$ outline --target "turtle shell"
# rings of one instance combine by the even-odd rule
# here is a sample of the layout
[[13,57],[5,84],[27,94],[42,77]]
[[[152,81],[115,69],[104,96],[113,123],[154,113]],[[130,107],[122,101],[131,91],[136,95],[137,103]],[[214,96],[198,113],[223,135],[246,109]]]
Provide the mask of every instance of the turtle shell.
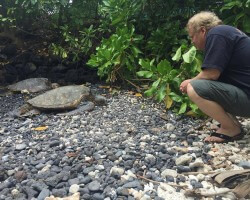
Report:
[[20,92],[26,90],[29,92],[33,93],[42,91],[51,89],[51,84],[47,78],[30,78],[16,83],[8,86],[8,89],[14,92]]
[[39,109],[46,110],[58,110],[73,109],[77,107],[83,99],[87,99],[90,95],[90,89],[87,87],[83,85],[79,85],[77,86],[65,86],[54,89],[46,92],[34,98],[27,101],[30,104],[34,107]]

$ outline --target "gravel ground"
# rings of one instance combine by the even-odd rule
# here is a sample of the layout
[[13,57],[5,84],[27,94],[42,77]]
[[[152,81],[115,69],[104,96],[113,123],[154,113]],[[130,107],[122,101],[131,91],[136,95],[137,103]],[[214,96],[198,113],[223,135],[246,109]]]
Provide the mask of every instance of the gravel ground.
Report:
[[[107,106],[96,106],[92,112],[79,113],[72,116],[60,115],[53,113],[43,113],[37,116],[26,118],[15,118],[8,113],[21,105],[30,97],[23,94],[0,96],[0,200],[21,199],[34,199],[42,200],[49,196],[62,197],[72,196],[69,199],[89,199],[93,200],[128,199],[158,200],[185,199],[201,199],[201,197],[188,197],[184,195],[185,191],[199,188],[210,189],[215,187],[210,183],[211,178],[203,172],[225,169],[237,169],[250,168],[249,145],[249,135],[243,140],[236,143],[214,145],[201,142],[208,132],[205,128],[212,128],[216,124],[208,122],[203,130],[193,130],[203,121],[176,115],[170,112],[165,113],[163,105],[155,103],[151,100],[138,97],[127,91],[121,91],[113,95],[106,90],[91,85],[92,90],[105,96],[107,100]],[[242,122],[246,130],[250,127],[250,123],[245,118]],[[218,195],[207,199],[226,199]],[[201,172],[196,175],[187,175],[186,172]]]

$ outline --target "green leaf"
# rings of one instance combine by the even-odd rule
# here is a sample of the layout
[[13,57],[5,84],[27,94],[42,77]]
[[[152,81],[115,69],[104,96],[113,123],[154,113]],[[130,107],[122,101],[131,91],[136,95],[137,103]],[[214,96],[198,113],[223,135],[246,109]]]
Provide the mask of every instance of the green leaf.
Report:
[[117,24],[124,20],[124,17],[122,15],[116,18],[117,19],[112,20],[112,25],[116,25]]
[[183,54],[182,58],[183,57],[184,62],[188,63],[192,63],[196,55],[196,48],[193,46],[192,46],[189,51],[184,54]]
[[138,55],[138,54],[142,53],[137,47],[133,46],[132,45],[131,49],[133,53],[133,54],[136,58]]
[[156,88],[155,87],[151,87],[150,89],[145,91],[144,94],[149,97],[154,95],[155,91],[156,93]]
[[177,61],[178,62],[180,60],[181,56],[181,51],[182,47],[179,47],[175,54],[172,58],[173,61]]
[[236,7],[241,7],[241,2],[239,1],[232,1],[228,3],[223,6],[220,10],[221,12],[225,10],[231,10],[233,7],[238,6]]
[[197,113],[197,112],[199,109],[197,105],[193,103],[192,103],[189,105],[193,112],[196,113]]
[[159,79],[157,81],[153,82],[152,87],[157,88],[161,80],[161,78],[157,78]]
[[187,103],[182,103],[182,104],[178,113],[178,114],[182,114],[186,112],[187,107]]
[[173,101],[178,102],[178,103],[182,102],[182,97],[173,92],[172,91],[169,95]]
[[178,70],[174,69],[169,72],[169,77],[167,77],[171,80],[173,80],[175,78],[177,78],[175,77],[179,75],[179,74]]
[[161,75],[165,75],[169,73],[172,68],[172,67],[169,61],[168,61],[164,59],[164,60],[161,61],[157,66],[157,70]]
[[110,5],[109,1],[105,0],[103,2],[103,4],[108,7],[110,6]]
[[151,63],[148,61],[141,59],[140,58],[139,63],[143,68],[148,70],[151,71]]
[[31,4],[34,5],[37,3],[37,0],[31,0]]
[[157,93],[156,97],[157,101],[161,102],[165,97],[166,95],[166,84],[163,84],[160,88],[158,92]]
[[147,78],[151,78],[153,74],[152,72],[148,71],[140,71],[136,73],[138,76]]
[[250,17],[246,15],[245,15],[243,19],[243,28],[245,32],[250,33]]

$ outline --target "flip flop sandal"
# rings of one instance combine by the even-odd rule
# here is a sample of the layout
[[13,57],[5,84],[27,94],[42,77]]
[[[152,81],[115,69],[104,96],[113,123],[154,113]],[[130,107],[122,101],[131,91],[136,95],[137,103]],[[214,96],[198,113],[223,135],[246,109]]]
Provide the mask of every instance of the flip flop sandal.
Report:
[[219,143],[226,143],[231,142],[233,141],[242,139],[245,135],[244,131],[243,130],[237,135],[232,137],[222,134],[214,132],[209,135],[212,136],[223,139],[223,141],[221,142],[212,141],[208,141],[206,142]]

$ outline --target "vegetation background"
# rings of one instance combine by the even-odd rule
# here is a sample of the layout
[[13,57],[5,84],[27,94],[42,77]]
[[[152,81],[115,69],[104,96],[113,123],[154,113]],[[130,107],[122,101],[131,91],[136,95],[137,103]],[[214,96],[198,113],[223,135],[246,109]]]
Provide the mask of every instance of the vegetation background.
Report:
[[250,0],[150,0],[36,0],[0,0],[0,36],[6,36],[21,48],[25,45],[23,41],[24,36],[40,38],[46,46],[45,51],[38,51],[42,53],[53,54],[80,66],[87,66],[97,69],[98,76],[110,84],[128,84],[136,88],[137,92],[144,92],[145,96],[153,97],[159,101],[164,101],[167,109],[172,108],[180,114],[185,113],[192,115],[200,115],[198,108],[190,102],[188,98],[180,93],[179,86],[182,80],[193,77],[199,72],[202,59],[202,53],[197,51],[190,43],[185,28],[188,19],[197,12],[205,10],[213,11],[227,24],[235,26],[248,34],[250,33]]

